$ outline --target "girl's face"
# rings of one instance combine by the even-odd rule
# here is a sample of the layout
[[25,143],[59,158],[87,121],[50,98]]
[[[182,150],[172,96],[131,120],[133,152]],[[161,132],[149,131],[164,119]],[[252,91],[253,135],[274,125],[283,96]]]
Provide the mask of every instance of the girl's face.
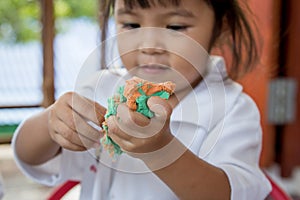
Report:
[[[202,0],[182,0],[179,6],[168,3],[164,6],[160,5],[158,1],[152,1],[150,8],[143,9],[136,5],[131,9],[127,9],[124,4],[124,0],[116,0],[114,13],[117,27],[117,33],[124,33],[129,30],[133,30],[132,33],[118,37],[118,45],[122,61],[127,70],[136,70],[135,75],[146,75],[156,77],[168,77],[169,71],[176,71],[193,87],[200,82],[201,76],[197,69],[181,55],[176,54],[166,50],[166,46],[175,45],[179,50],[185,54],[192,54],[195,52],[188,41],[183,38],[187,36],[202,46],[207,51],[209,50],[214,24],[214,13],[211,7]],[[170,37],[165,37],[160,30],[166,30],[166,32],[173,32],[169,30],[177,31],[179,36],[175,36],[170,33]],[[129,45],[135,45],[134,50],[127,52],[123,49],[133,48]],[[157,32],[153,28],[159,28]]]

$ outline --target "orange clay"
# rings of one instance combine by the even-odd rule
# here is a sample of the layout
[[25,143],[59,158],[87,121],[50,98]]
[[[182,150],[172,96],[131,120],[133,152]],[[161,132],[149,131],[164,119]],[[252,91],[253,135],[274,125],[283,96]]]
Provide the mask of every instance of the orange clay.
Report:
[[144,80],[137,77],[133,77],[132,79],[126,81],[126,85],[124,89],[124,95],[127,99],[126,103],[129,108],[133,110],[137,110],[136,99],[141,96],[140,91],[139,93],[138,88],[141,88],[147,96],[149,96],[157,92],[164,91],[168,92],[169,94],[173,94],[173,93],[175,89],[175,84],[169,81],[161,83],[155,83]]

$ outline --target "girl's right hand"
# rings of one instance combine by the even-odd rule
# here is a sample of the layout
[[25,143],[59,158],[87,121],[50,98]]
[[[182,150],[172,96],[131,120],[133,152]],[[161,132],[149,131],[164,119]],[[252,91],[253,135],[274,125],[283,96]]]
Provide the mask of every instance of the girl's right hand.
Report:
[[66,149],[74,151],[83,151],[92,147],[99,145],[99,138],[103,136],[101,132],[94,127],[90,125],[92,121],[92,123],[96,124],[99,128],[104,120],[104,116],[106,109],[97,103],[86,98],[76,93],[72,92],[68,92],[61,96],[53,105],[48,108],[49,113],[48,118],[48,125],[49,133],[51,137],[57,144]]

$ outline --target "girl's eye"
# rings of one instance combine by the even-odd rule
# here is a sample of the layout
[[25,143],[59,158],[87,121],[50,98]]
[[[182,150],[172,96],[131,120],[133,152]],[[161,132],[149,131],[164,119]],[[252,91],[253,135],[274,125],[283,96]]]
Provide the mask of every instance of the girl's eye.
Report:
[[170,29],[176,31],[183,31],[187,29],[188,27],[189,26],[181,25],[169,25],[165,28]]
[[140,28],[140,25],[136,23],[124,23],[122,27],[122,28],[129,29],[133,29]]

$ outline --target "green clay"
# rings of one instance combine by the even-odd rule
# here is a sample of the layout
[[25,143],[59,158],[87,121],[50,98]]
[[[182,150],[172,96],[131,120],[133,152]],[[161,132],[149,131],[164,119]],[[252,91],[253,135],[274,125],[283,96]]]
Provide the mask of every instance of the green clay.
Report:
[[[169,99],[170,95],[168,92],[164,91],[160,91],[155,93],[151,95],[146,95],[144,91],[141,89],[142,83],[138,83],[138,90],[141,95],[136,100],[137,105],[137,109],[136,111],[140,113],[149,118],[150,118],[154,117],[154,113],[150,110],[147,104],[148,99],[153,96],[157,96],[162,98],[165,99]],[[117,104],[114,99],[114,97],[110,97],[108,100],[108,107],[107,112],[105,116],[105,120],[106,119],[111,116],[117,114],[117,108],[119,103],[123,103],[127,101],[126,97],[124,95],[124,86],[120,86],[118,90],[117,97],[119,98],[119,102]],[[116,155],[119,155],[123,152],[118,144],[116,144],[106,133],[106,136],[101,139],[101,143],[105,146],[110,146],[114,148],[108,148],[109,153]],[[105,132],[108,133],[108,129],[107,125],[103,125],[102,127]]]
[[149,118],[150,118],[154,117],[154,113],[150,110],[147,104],[148,99],[153,96],[158,96],[164,99],[168,99],[170,95],[169,94],[168,92],[164,91],[157,92],[151,95],[145,95],[145,94],[140,88],[139,91],[142,95],[136,99],[137,107],[137,112],[138,112]]

